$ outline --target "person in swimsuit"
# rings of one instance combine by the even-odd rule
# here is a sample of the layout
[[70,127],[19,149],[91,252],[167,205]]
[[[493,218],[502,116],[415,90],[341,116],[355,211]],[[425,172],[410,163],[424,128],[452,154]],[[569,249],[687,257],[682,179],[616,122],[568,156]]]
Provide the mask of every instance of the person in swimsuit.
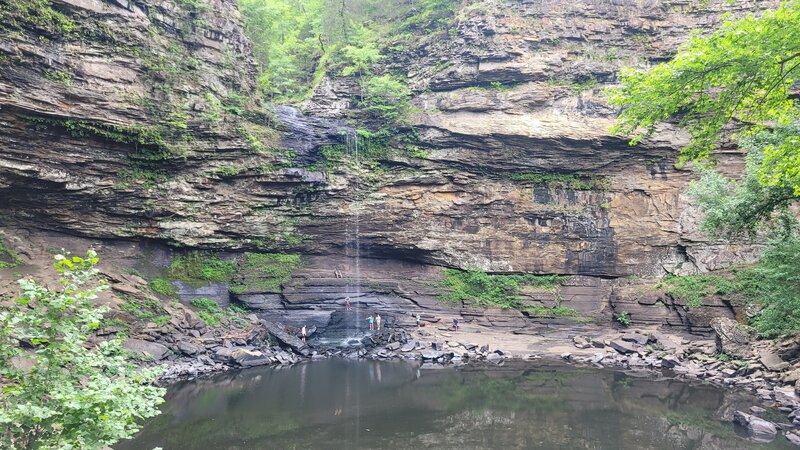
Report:
[[376,326],[376,328],[379,332],[381,329],[381,318],[379,314],[376,314],[375,320]]
[[368,322],[369,326],[369,330],[372,331],[374,330],[374,319],[372,315],[371,315],[366,319]]

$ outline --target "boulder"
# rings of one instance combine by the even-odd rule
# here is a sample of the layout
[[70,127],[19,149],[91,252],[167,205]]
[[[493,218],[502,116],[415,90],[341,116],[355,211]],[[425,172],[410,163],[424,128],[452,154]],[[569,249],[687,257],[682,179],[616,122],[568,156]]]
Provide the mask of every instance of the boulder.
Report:
[[789,364],[781,359],[778,355],[769,351],[761,351],[759,354],[759,360],[768,370],[773,371],[780,371],[788,368]]
[[231,361],[232,355],[235,349],[230,347],[220,347],[215,351],[213,358],[218,361],[227,362]]
[[740,324],[733,319],[722,317],[716,317],[710,321],[710,325],[715,334],[716,351],[720,353],[725,353],[736,357],[745,359],[752,356],[751,342],[754,336],[753,328]]
[[786,431],[785,434],[786,439],[791,443],[797,446],[800,446],[800,432],[796,430],[792,431]]
[[387,344],[385,348],[390,351],[395,351],[400,349],[401,347],[401,343],[399,342],[393,342],[388,344]]
[[286,331],[285,326],[272,322],[262,320],[262,323],[270,335],[274,337],[282,346],[291,348],[295,352],[305,356],[310,356],[310,351],[304,342],[298,337]]
[[231,360],[243,367],[250,367],[269,364],[270,360],[268,356],[265,356],[262,352],[243,348],[232,350],[231,356]]
[[139,339],[129,338],[122,344],[122,348],[132,352],[146,355],[156,361],[164,359],[169,352],[169,349],[164,345],[154,342],[147,341]]
[[783,405],[788,406],[794,408],[800,406],[800,399],[795,391],[794,386],[783,386],[774,388],[773,392],[775,401]]
[[637,346],[633,343],[621,340],[612,340],[609,345],[618,352],[624,354],[633,353],[637,350]]
[[426,351],[421,354],[423,360],[437,360],[443,357],[443,352],[437,351]]
[[626,333],[621,336],[622,341],[633,342],[642,346],[647,344],[649,340],[649,336],[637,333]]
[[190,342],[184,341],[180,341],[177,346],[181,353],[188,356],[193,356],[204,351],[204,347]]
[[408,341],[407,343],[403,345],[400,349],[400,351],[404,352],[408,352],[413,351],[416,347],[418,342],[414,341]]
[[775,439],[777,432],[777,428],[775,424],[766,420],[760,418],[754,415],[749,414],[738,410],[734,412],[733,421],[746,430],[750,439],[756,442],[770,442]]
[[676,356],[672,355],[667,355],[661,359],[661,367],[667,369],[671,369],[675,367],[682,365],[680,361]]
[[591,345],[590,341],[585,337],[581,336],[574,336],[573,338],[573,342],[576,348],[583,349],[589,348]]

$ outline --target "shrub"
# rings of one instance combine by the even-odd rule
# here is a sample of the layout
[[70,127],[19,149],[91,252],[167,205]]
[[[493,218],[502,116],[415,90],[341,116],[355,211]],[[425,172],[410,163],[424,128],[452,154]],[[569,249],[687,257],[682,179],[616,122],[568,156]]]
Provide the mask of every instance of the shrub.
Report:
[[152,291],[158,294],[168,297],[175,297],[177,294],[177,289],[171,281],[163,278],[159,278],[151,281],[149,285]]
[[363,96],[362,105],[366,111],[375,117],[386,121],[393,122],[398,121],[407,112],[409,99],[411,92],[405,82],[391,75],[382,75],[369,78],[362,83],[362,88]]
[[198,315],[204,322],[207,326],[212,327],[216,326],[220,321],[223,316],[223,309],[213,300],[205,298],[198,298],[191,301],[192,305],[198,308]]
[[[57,255],[55,267],[60,274],[61,290],[52,290],[31,279],[18,280],[23,293],[14,306],[0,308],[0,376],[3,386],[0,402],[0,448],[107,448],[121,439],[129,438],[140,429],[136,421],[160,414],[156,406],[163,401],[165,390],[152,386],[159,370],[136,368],[121,349],[121,341],[115,339],[88,345],[92,333],[103,325],[103,314],[109,309],[94,305],[93,301],[107,286],[97,281],[97,256],[91,249],[85,257]],[[21,360],[28,361],[29,367],[22,370],[14,364]],[[22,348],[21,342],[27,343],[31,349]]]
[[628,312],[626,311],[622,311],[617,315],[616,319],[623,327],[627,327],[631,325],[631,320]]

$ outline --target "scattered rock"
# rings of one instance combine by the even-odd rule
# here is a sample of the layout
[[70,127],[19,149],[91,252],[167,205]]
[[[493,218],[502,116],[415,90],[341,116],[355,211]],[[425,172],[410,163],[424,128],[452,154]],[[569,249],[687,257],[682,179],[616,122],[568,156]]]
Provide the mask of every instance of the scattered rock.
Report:
[[621,340],[613,340],[610,342],[610,346],[620,353],[625,354],[633,353],[637,350],[635,344]]
[[783,405],[793,408],[800,406],[800,399],[795,391],[794,387],[790,386],[783,386],[781,387],[775,387],[773,391],[775,401]]
[[750,344],[754,336],[752,328],[741,324],[730,318],[716,317],[710,321],[710,325],[715,333],[715,340],[717,352],[729,354],[741,358],[748,358],[752,356],[752,352]]
[[661,359],[661,367],[667,369],[671,369],[675,367],[682,365],[680,361],[676,356],[672,355],[667,355]]
[[591,344],[588,339],[582,336],[574,336],[572,340],[576,348],[583,349],[590,348]]
[[298,337],[286,331],[285,326],[264,320],[261,322],[271,336],[278,340],[283,346],[287,346],[297,353],[306,356],[310,356],[310,351],[304,342]]
[[787,440],[791,443],[797,446],[800,446],[800,433],[796,430],[792,430],[794,431],[787,431],[784,433]]
[[122,345],[123,348],[132,352],[143,354],[151,358],[156,361],[159,361],[165,358],[169,352],[169,349],[165,346],[159,343],[147,341],[139,339],[129,338]]
[[781,359],[777,354],[767,351],[763,351],[759,353],[759,360],[768,370],[773,371],[780,371],[785,369],[789,367],[789,364]]
[[621,336],[622,341],[633,342],[642,346],[647,344],[649,340],[648,336],[637,333],[626,333]]
[[736,410],[733,417],[734,422],[743,427],[747,431],[749,438],[756,442],[770,442],[775,439],[777,433],[777,429],[774,423],[768,421],[752,415]]
[[185,341],[180,341],[178,344],[178,350],[185,355],[189,356],[193,356],[204,351],[204,347]]

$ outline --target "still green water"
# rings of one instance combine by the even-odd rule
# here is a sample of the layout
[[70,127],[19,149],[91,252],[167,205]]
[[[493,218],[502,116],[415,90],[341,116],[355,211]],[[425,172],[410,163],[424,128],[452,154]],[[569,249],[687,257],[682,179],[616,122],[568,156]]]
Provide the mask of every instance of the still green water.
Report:
[[332,359],[285,368],[258,368],[175,385],[169,391],[162,415],[150,421],[135,439],[114,446],[119,450],[163,448],[167,450],[254,449],[408,449],[412,448],[459,449],[773,449],[794,448],[781,436],[770,444],[755,444],[739,436],[731,423],[723,420],[735,411],[757,404],[751,397],[708,386],[675,381],[633,377],[619,372],[530,363],[507,363],[501,367],[422,369],[404,362],[350,361]]

